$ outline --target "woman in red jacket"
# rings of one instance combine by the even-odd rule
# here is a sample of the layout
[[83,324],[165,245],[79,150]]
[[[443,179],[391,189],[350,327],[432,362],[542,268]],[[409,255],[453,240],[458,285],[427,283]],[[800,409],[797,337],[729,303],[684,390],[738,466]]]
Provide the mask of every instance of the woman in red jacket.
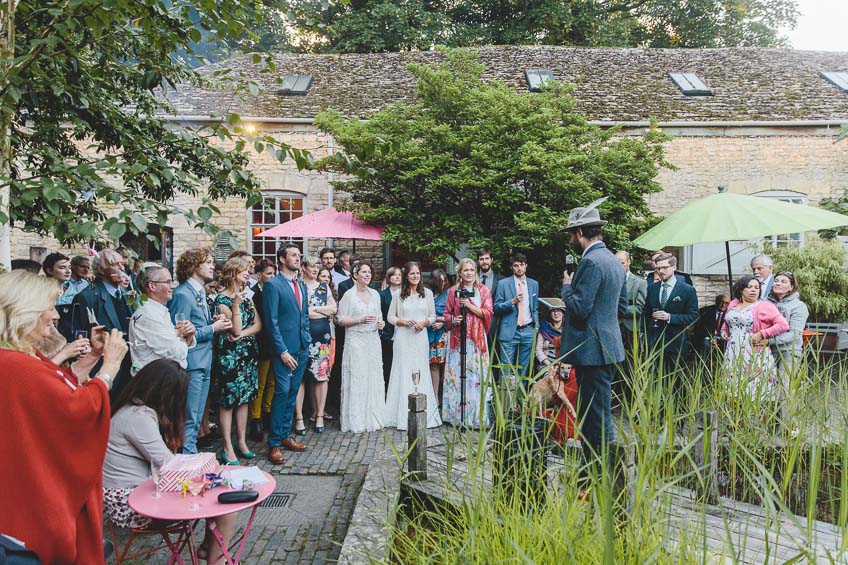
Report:
[[768,343],[768,339],[788,331],[788,323],[773,304],[767,301],[760,301],[760,282],[752,276],[746,275],[737,280],[733,288],[734,300],[729,304],[721,334],[727,345],[725,351],[725,366],[729,373],[751,396],[761,399],[772,398],[777,382],[777,368]]
[[[61,289],[56,280],[21,271],[0,274],[0,397],[0,451],[6,460],[0,468],[0,509],[0,532],[22,540],[45,564],[104,563],[102,528],[102,466],[108,438],[110,414],[108,391],[128,349],[118,330],[108,334],[100,327],[92,329],[91,350],[66,369],[57,365],[39,353],[40,342],[52,335],[54,322],[60,318],[54,306]],[[87,376],[101,357],[104,363],[93,379]]]

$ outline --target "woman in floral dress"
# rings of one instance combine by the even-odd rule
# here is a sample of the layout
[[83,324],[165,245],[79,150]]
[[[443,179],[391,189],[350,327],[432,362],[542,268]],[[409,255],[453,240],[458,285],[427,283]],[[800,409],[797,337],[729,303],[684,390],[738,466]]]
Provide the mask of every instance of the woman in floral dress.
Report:
[[760,301],[760,282],[752,276],[746,275],[737,280],[733,288],[734,300],[729,304],[721,334],[727,345],[725,351],[725,367],[731,377],[740,385],[740,389],[753,398],[761,400],[772,399],[777,383],[777,366],[768,344],[768,339],[788,331],[788,323],[773,304],[767,301]]
[[[251,299],[247,298],[245,287],[251,271],[250,262],[241,256],[227,260],[222,269],[220,282],[223,289],[216,297],[215,303],[221,315],[233,322],[230,330],[216,334],[214,344],[214,368],[218,377],[219,403],[219,423],[224,445],[218,456],[223,464],[239,465],[236,455],[246,459],[252,459],[257,455],[246,446],[246,434],[249,403],[256,398],[258,391],[258,348],[257,335],[262,328]],[[231,435],[233,411],[236,417],[237,451],[233,447]]]
[[312,382],[312,400],[313,416],[315,420],[315,432],[324,433],[324,409],[327,397],[328,383],[332,366],[332,320],[335,316],[337,311],[336,303],[328,284],[318,280],[320,265],[318,260],[310,257],[303,260],[303,280],[307,288],[308,294],[310,329],[312,340],[309,351],[307,370]]

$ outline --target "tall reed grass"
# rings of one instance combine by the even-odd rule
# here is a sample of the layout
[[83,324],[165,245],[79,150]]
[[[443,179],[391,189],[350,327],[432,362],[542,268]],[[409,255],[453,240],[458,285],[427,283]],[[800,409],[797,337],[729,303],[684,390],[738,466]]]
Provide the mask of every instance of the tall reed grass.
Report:
[[[494,389],[494,422],[491,429],[448,433],[448,459],[463,453],[462,469],[444,484],[464,501],[461,505],[417,505],[414,500],[401,510],[393,533],[391,562],[404,563],[693,563],[735,562],[749,550],[765,544],[768,559],[785,562],[787,553],[779,554],[776,541],[792,547],[790,558],[816,563],[815,546],[824,542],[831,553],[824,561],[848,563],[848,419],[846,415],[848,376],[845,365],[805,362],[794,372],[787,397],[778,402],[745,394],[720,364],[701,359],[686,366],[677,376],[662,373],[659,350],[647,354],[634,347],[626,392],[615,397],[617,438],[609,453],[611,465],[586,467],[592,483],[588,500],[577,501],[582,460],[578,448],[553,449],[547,476],[540,476],[539,466],[528,463],[541,456],[528,432],[510,448],[525,464],[510,468],[508,476],[498,477],[498,443],[510,425],[530,426],[535,414],[528,404],[516,422],[511,415],[512,397]],[[762,507],[761,517],[742,524],[725,520],[717,529],[711,517],[722,514],[704,504],[693,503],[685,510],[675,509],[682,489],[701,489],[714,480],[723,496]],[[705,410],[715,411],[719,423],[717,471],[713,474],[701,464],[702,439],[698,424]],[[816,530],[816,519],[838,526],[840,534],[831,539]],[[779,533],[782,526],[794,534],[761,540],[762,528]],[[634,465],[628,468],[621,453],[632,452]],[[537,486],[547,478],[547,489],[539,496]],[[487,479],[495,463],[495,483]],[[458,469],[458,461],[447,461],[449,468]]]

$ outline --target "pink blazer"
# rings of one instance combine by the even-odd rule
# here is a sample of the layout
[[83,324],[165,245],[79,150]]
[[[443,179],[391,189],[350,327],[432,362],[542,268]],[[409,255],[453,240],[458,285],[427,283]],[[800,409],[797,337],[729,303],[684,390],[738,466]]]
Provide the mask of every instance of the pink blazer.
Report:
[[[768,301],[757,301],[753,307],[753,333],[761,333],[762,336],[768,338],[774,337],[788,331],[789,325],[785,319],[774,304]],[[730,304],[728,308],[728,312],[741,302],[735,298]],[[722,332],[730,332],[726,322],[722,326]],[[758,350],[766,346],[758,346]]]

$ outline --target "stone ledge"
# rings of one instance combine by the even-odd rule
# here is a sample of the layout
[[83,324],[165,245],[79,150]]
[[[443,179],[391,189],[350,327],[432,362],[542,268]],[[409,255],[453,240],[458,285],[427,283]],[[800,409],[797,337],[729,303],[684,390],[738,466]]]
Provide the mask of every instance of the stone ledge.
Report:
[[389,546],[399,498],[401,467],[389,450],[370,463],[353,512],[342,547],[338,563],[343,564],[360,564],[386,561],[389,553]]

